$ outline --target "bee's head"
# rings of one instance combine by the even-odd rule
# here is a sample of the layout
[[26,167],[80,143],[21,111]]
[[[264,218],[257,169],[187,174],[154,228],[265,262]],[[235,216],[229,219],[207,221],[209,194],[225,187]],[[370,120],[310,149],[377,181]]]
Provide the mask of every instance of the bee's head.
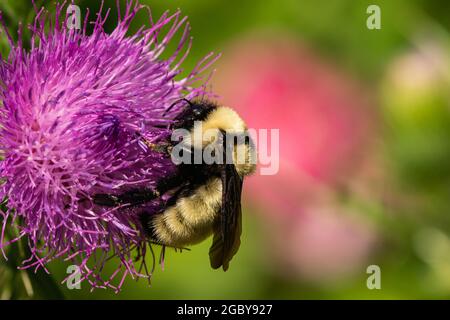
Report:
[[211,102],[206,101],[202,102],[191,102],[186,100],[184,101],[189,105],[179,113],[175,119],[174,129],[179,129],[181,128],[189,130],[193,128],[196,121],[204,121],[208,116],[211,112],[217,108],[217,106]]
[[225,141],[230,149],[231,146],[233,162],[238,173],[242,176],[252,174],[256,167],[256,154],[255,147],[249,133],[246,125],[239,115],[233,109],[226,107],[220,106],[209,109],[205,118],[197,121],[190,131],[190,136],[186,139],[194,146],[203,149],[208,148]]

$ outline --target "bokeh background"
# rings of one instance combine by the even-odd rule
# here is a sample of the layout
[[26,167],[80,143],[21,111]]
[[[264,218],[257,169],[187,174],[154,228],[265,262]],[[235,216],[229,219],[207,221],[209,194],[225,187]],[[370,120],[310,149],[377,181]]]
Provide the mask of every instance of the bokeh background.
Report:
[[[241,112],[251,128],[280,129],[280,171],[274,176],[257,175],[246,180],[244,192],[244,226],[241,249],[226,273],[210,269],[208,255],[210,241],[193,247],[189,252],[177,253],[167,250],[164,269],[157,267],[150,288],[146,281],[128,279],[120,293],[98,289],[91,293],[87,284],[82,284],[82,290],[69,290],[59,283],[65,278],[67,265],[57,261],[50,266],[52,274],[19,271],[15,268],[24,249],[19,244],[9,248],[11,260],[0,260],[0,298],[135,299],[383,299],[450,298],[450,15],[450,2],[434,0],[359,1],[341,0],[226,0],[147,0],[142,2],[151,6],[154,16],[179,8],[189,17],[194,37],[194,47],[185,65],[186,71],[210,51],[223,52],[210,88],[219,95],[218,101],[232,106]],[[30,22],[34,15],[30,0],[0,1],[5,23],[14,35],[19,21]],[[370,30],[366,27],[367,9],[372,3],[381,7],[381,30]],[[369,290],[366,285],[369,265],[378,265],[381,271],[381,290]],[[100,1],[81,0],[74,3],[95,13]],[[149,21],[143,13],[133,24],[134,29]],[[6,39],[1,36],[2,55],[7,55]],[[116,23],[113,13],[107,27],[110,31]],[[106,1],[106,6],[115,10],[115,1]],[[35,1],[51,8],[51,1]]]

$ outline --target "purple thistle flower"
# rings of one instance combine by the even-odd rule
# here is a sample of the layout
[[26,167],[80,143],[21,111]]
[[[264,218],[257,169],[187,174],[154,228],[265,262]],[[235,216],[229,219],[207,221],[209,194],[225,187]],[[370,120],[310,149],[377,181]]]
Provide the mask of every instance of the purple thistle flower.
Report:
[[[140,227],[137,210],[122,208],[105,208],[94,205],[91,196],[97,193],[117,194],[133,188],[154,186],[156,182],[174,170],[174,165],[169,158],[146,147],[143,138],[153,144],[171,135],[168,126],[181,107],[169,107],[181,98],[191,99],[206,94],[205,85],[209,79],[204,73],[218,57],[210,54],[201,61],[186,78],[175,79],[181,73],[180,65],[188,55],[192,42],[189,33],[190,27],[179,11],[172,15],[165,13],[158,21],[153,22],[150,10],[136,1],[128,1],[123,15],[119,12],[119,21],[114,31],[108,35],[102,28],[110,11],[102,15],[102,8],[93,22],[93,34],[86,34],[90,16],[88,10],[82,30],[68,29],[61,13],[65,4],[57,4],[54,20],[45,9],[36,10],[37,17],[31,27],[31,43],[28,51],[23,47],[21,26],[17,45],[3,26],[11,47],[9,57],[0,63],[0,98],[3,106],[0,111],[0,152],[4,159],[0,164],[0,175],[3,181],[0,187],[0,197],[8,199],[8,211],[3,213],[0,249],[8,244],[4,239],[5,228],[18,228],[18,237],[10,242],[26,237],[31,254],[21,268],[44,268],[48,262],[56,258],[63,258],[79,265],[83,276],[94,287],[111,287],[119,290],[127,275],[149,277],[149,272],[142,257],[140,268],[135,267],[131,255],[132,248],[137,248],[140,255],[145,257],[146,239]],[[150,28],[141,28],[135,35],[126,36],[130,24],[139,10],[149,10]],[[102,277],[101,272],[109,258],[107,252],[120,258],[120,265],[110,277]],[[166,61],[160,58],[170,40],[179,32],[182,36],[175,51]],[[120,275],[119,283],[113,286],[112,281]],[[164,26],[170,31],[161,35]],[[197,82],[203,86],[194,87]]]

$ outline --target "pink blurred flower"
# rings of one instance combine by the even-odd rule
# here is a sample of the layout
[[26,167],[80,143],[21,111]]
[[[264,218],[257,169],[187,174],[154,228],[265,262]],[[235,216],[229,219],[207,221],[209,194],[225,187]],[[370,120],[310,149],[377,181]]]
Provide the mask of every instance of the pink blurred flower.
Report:
[[274,237],[274,247],[273,254],[282,267],[281,272],[289,275],[295,273],[300,275],[304,278],[317,282],[327,282],[340,279],[356,272],[364,274],[365,270],[364,266],[367,266],[371,251],[375,246],[377,242],[375,231],[367,222],[355,215],[350,215],[348,211],[338,206],[316,204],[303,209],[298,209],[298,216],[281,227],[283,236]]
[[215,88],[222,97],[225,103],[233,106],[241,112],[251,128],[280,128],[281,175],[289,174],[291,169],[321,182],[334,183],[345,178],[354,167],[358,159],[359,152],[369,129],[367,101],[359,88],[346,77],[289,39],[279,40],[246,39],[231,47],[225,56],[217,76]]
[[355,173],[371,137],[374,114],[370,111],[367,97],[355,82],[296,43],[294,39],[248,38],[233,45],[226,51],[216,78],[215,91],[219,93],[225,103],[239,110],[246,120],[250,128],[280,129],[280,170],[276,176],[257,175],[246,182],[246,192],[270,223],[270,229],[275,230],[268,240],[273,246],[273,252],[280,264],[311,279],[328,278],[344,274],[361,266],[371,251],[375,242],[375,234],[365,221],[356,222],[349,218],[344,209],[325,203],[333,203],[338,187],[347,186],[350,176]]

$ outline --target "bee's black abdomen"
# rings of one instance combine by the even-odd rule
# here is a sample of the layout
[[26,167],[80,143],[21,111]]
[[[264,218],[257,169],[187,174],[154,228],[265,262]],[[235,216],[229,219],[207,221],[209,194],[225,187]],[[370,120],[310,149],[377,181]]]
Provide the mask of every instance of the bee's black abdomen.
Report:
[[153,241],[157,241],[158,240],[156,234],[156,232],[152,224],[152,220],[155,216],[145,211],[144,211],[139,214],[139,216],[140,222],[145,234],[147,238]]

